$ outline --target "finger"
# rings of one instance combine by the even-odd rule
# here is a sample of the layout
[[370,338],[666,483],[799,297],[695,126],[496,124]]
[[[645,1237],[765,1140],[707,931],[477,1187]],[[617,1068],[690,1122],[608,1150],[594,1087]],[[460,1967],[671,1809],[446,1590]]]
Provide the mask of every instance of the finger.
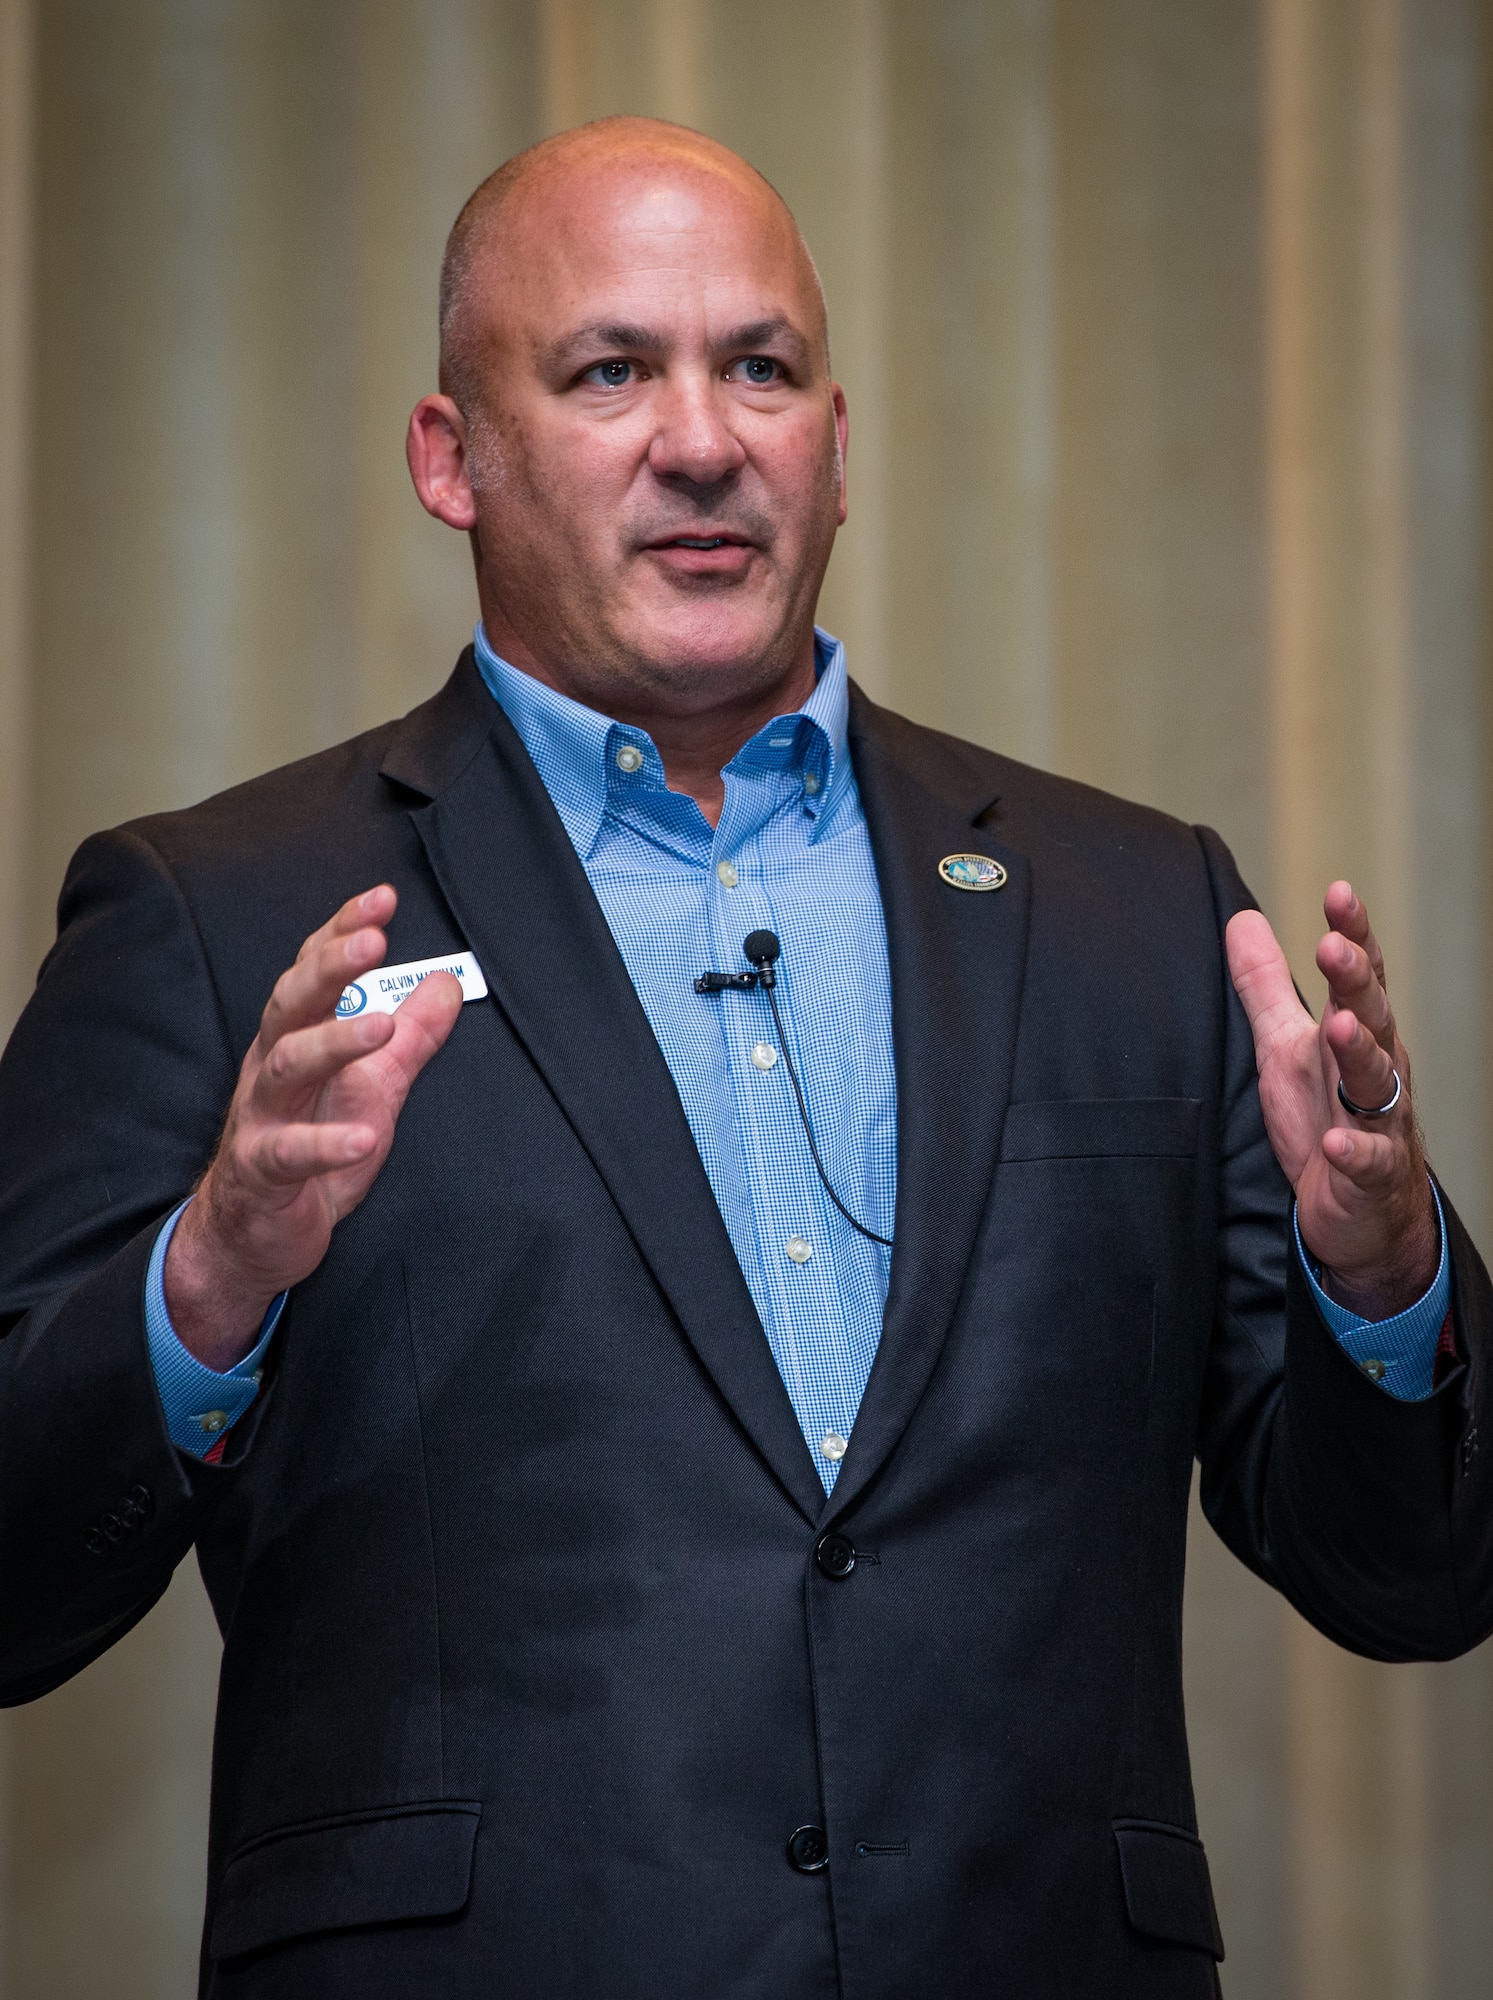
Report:
[[382,962],[387,948],[383,930],[369,926],[318,938],[314,945],[310,939],[291,967],[278,980],[262,1015],[259,1039],[262,1053],[284,1034],[330,1018],[345,987]]
[[393,1017],[394,1029],[385,1058],[397,1068],[400,1093],[407,1092],[418,1074],[447,1039],[464,1005],[461,983],[453,974],[442,972],[429,975],[399,1007]]
[[1277,1044],[1298,1035],[1302,1021],[1311,1019],[1294,988],[1287,962],[1267,920],[1260,911],[1248,910],[1237,913],[1226,926],[1225,943],[1231,977],[1252,1028],[1258,1058],[1262,1060]]
[[368,926],[382,927],[390,920],[397,906],[397,893],[389,883],[377,885],[347,900],[330,919],[305,939],[297,955],[298,959],[314,952],[319,946],[339,936],[344,936]]
[[378,1133],[368,1124],[333,1124],[305,1123],[273,1126],[259,1135],[248,1149],[247,1166],[266,1185],[284,1187],[295,1186],[317,1176],[340,1171],[366,1160],[378,1146]]
[[331,1021],[281,1034],[270,1046],[254,1080],[253,1095],[256,1108],[262,1115],[281,1120],[291,1117],[303,1102],[333,1076],[389,1041],[394,1033],[394,1019],[386,1014],[372,1014],[344,1022]]
[[1322,1151],[1330,1166],[1342,1174],[1360,1191],[1369,1194],[1381,1193],[1400,1183],[1404,1173],[1403,1148],[1386,1133],[1367,1131],[1355,1125],[1331,1127],[1323,1136]]
[[1347,938],[1363,950],[1381,987],[1385,985],[1383,955],[1370,923],[1366,907],[1346,880],[1339,880],[1330,885],[1324,900],[1324,913],[1331,928]]
[[[1395,1060],[1349,1009],[1336,1009],[1324,1017],[1323,1032],[1342,1081],[1343,1090],[1354,1103],[1370,1110],[1388,1103],[1394,1095]],[[1357,1119],[1339,1102],[1334,1108],[1338,1124]],[[1402,1092],[1401,1101],[1408,1116],[1408,1094]]]
[[1328,983],[1331,1009],[1346,1009],[1359,1020],[1388,1055],[1395,1046],[1395,1023],[1384,984],[1364,949],[1339,931],[1329,931],[1319,942],[1315,962]]

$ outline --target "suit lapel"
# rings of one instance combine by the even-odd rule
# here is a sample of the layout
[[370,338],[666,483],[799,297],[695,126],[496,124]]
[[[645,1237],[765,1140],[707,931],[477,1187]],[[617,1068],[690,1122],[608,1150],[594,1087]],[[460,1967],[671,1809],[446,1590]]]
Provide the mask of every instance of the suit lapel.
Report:
[[426,797],[410,813],[435,875],[499,1005],[582,1143],[703,1364],[785,1489],[811,1522],[822,1511],[823,1492],[720,1214],[666,1063],[581,864],[519,737],[481,683],[468,652],[446,690],[400,726],[383,766],[384,775]]
[[[880,1469],[905,1429],[944,1345],[989,1195],[1010,1090],[1026,949],[1030,873],[1025,858],[973,823],[993,803],[995,761],[973,752],[969,761],[854,693],[849,742],[877,866],[888,934],[898,1103],[898,1183],[889,1290],[878,1353],[825,1519],[844,1512]],[[1009,879],[997,892],[971,893],[948,886],[937,872],[942,857],[971,849],[1003,862]]]

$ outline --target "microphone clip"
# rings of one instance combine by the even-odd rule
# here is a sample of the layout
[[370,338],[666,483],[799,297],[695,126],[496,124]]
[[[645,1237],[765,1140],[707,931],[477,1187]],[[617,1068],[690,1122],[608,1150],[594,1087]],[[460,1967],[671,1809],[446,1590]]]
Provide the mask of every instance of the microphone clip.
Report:
[[752,991],[759,985],[759,974],[755,971],[733,973],[708,972],[696,977],[693,983],[695,992],[702,994],[711,994],[726,991]]

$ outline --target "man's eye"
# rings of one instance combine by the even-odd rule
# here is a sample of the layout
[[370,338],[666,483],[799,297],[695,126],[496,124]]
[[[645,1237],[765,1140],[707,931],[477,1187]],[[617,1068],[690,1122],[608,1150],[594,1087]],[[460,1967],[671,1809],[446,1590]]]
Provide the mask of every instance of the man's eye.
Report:
[[635,373],[635,367],[631,361],[620,359],[611,359],[596,365],[585,373],[583,380],[605,388],[619,388],[627,385]]
[[769,357],[750,356],[733,364],[729,373],[754,386],[767,386],[780,379],[782,372],[779,362]]

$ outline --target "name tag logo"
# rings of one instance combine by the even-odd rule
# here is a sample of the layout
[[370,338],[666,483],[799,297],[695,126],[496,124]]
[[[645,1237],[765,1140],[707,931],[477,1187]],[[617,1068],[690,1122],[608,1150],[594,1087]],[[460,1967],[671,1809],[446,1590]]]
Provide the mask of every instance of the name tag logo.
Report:
[[392,1013],[432,973],[447,972],[455,976],[461,984],[464,1003],[486,997],[488,987],[474,954],[469,951],[451,956],[376,968],[345,988],[335,1008],[336,1019],[350,1019],[366,1011]]

